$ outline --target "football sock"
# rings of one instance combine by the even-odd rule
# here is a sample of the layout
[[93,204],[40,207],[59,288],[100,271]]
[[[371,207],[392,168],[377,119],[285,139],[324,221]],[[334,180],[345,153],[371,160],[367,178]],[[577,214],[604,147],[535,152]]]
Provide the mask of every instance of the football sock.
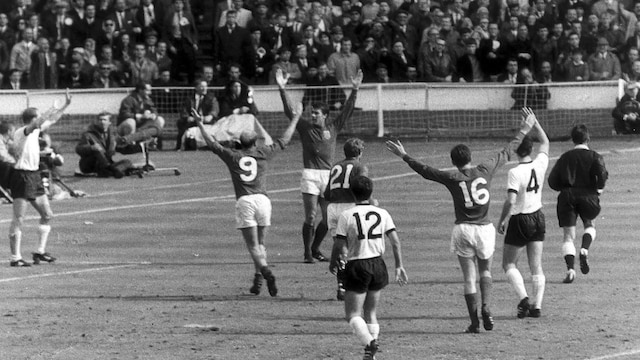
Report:
[[479,321],[477,311],[478,311],[477,306],[477,298],[476,293],[471,293],[473,294],[466,294],[464,295],[469,314],[471,321],[472,325],[477,326],[479,326]]
[[532,275],[533,295],[532,293],[533,299],[533,308],[541,309],[541,306],[545,289],[546,278],[543,274],[538,275]]
[[37,251],[38,253],[43,254],[44,254],[50,231],[51,231],[51,226],[47,224],[40,224],[38,228],[39,238],[39,245]]
[[20,230],[16,230],[14,233],[9,235],[10,241],[10,247],[11,255],[10,260],[12,261],[16,261],[21,259],[21,243],[22,233]]
[[480,278],[480,285],[482,304],[484,306],[489,304],[491,299],[492,281],[492,277],[488,276],[484,276]]
[[585,229],[585,232],[582,237],[582,241],[581,248],[586,249],[588,250],[593,240],[595,240],[596,235],[596,231],[594,227],[589,227]]
[[313,242],[311,247],[312,251],[318,251],[321,244],[328,231],[327,223],[323,221],[319,223],[315,231]]
[[380,328],[379,324],[375,323],[377,324],[367,324],[367,327],[369,332],[373,338],[373,339],[377,340],[379,336]]
[[574,269],[574,262],[576,250],[574,245],[573,242],[563,242],[562,247],[562,253],[564,257],[566,265],[567,265],[567,269]]
[[523,299],[528,296],[527,293],[522,275],[517,268],[511,268],[506,272],[506,276],[509,282],[512,286],[516,292],[518,299]]
[[363,346],[368,346],[374,338],[370,333],[367,325],[365,321],[362,317],[358,316],[354,316],[349,320],[349,324],[353,331],[356,336]]
[[311,244],[314,230],[312,225],[305,223],[304,222],[302,229],[302,234],[304,246],[305,255],[311,255]]

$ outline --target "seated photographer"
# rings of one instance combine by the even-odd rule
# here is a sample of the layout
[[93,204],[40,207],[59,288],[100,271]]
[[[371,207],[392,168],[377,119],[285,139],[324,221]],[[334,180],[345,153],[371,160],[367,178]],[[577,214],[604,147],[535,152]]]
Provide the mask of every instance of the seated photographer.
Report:
[[638,90],[640,84],[635,82],[625,84],[625,95],[623,95],[612,112],[614,131],[618,134],[635,134],[640,132],[640,100]]
[[93,121],[82,135],[80,140],[75,149],[76,153],[80,156],[79,165],[80,175],[89,175],[94,173],[99,177],[109,177],[122,178],[133,167],[130,160],[124,159],[116,162],[112,159],[116,152],[116,141],[117,137],[116,130],[111,123],[111,114],[107,112],[101,112]]
[[250,114],[257,115],[258,111],[253,98],[253,90],[247,85],[237,80],[232,80],[226,86],[222,95],[219,99],[220,109],[219,117],[221,118],[233,114],[239,115],[242,114]]
[[[202,123],[208,125],[214,123],[217,118],[219,111],[219,105],[217,100],[213,94],[207,91],[207,83],[205,79],[195,80],[194,87],[194,92],[189,94],[185,99],[182,106],[179,119],[177,120],[176,125],[178,130],[175,150],[180,150],[183,143],[183,138],[187,129],[198,126],[197,125],[191,113],[194,108],[202,118]],[[195,150],[194,145],[185,143],[185,150]]]
[[117,120],[117,133],[122,137],[118,138],[116,150],[121,153],[134,153],[140,151],[138,143],[147,141],[159,137],[165,124],[165,119],[158,115],[157,110],[151,98],[152,88],[148,83],[141,82],[135,85],[135,90],[122,101]]

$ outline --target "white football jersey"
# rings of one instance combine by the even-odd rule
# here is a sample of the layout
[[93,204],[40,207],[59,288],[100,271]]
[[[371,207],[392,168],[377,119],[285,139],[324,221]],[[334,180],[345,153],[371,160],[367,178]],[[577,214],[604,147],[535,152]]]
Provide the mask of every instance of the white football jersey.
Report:
[[25,133],[26,125],[16,130],[14,136],[14,145],[17,158],[14,168],[19,170],[36,171],[39,169],[40,159],[40,152],[39,139],[40,129],[36,129],[27,135]]
[[395,230],[395,226],[391,217],[387,211],[381,208],[371,205],[360,204],[346,210],[339,216],[336,234],[338,238],[346,239],[348,248],[348,261],[359,259],[367,259],[382,256],[385,251],[385,235],[390,231]]
[[521,163],[508,171],[508,181],[507,188],[509,192],[514,192],[517,194],[516,201],[511,211],[511,215],[520,214],[530,214],[542,208],[542,191],[544,183],[544,178],[549,162],[549,158],[547,154],[543,153],[539,153],[533,161],[528,163]]

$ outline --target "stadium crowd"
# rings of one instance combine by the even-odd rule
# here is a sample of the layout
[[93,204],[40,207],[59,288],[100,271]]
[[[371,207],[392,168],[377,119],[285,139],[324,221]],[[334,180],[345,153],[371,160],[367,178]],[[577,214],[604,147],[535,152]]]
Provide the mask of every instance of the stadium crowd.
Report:
[[[0,2],[0,72],[3,76],[2,86],[7,89],[104,88],[135,85],[139,80],[160,85],[190,85],[199,73],[213,70],[208,85],[224,86],[231,66],[238,68],[246,82],[254,85],[275,84],[275,70],[283,69],[292,84],[317,83],[318,69],[326,65],[339,84],[348,85],[359,68],[364,74],[364,82],[482,82],[537,83],[623,79],[630,81],[640,80],[640,63],[638,51],[640,44],[640,4],[630,0],[502,0],[404,0],[345,0],[340,2],[305,0],[224,0],[215,2],[212,21],[205,17],[207,5],[203,0],[9,0]],[[210,42],[209,46],[201,46],[199,39]]]

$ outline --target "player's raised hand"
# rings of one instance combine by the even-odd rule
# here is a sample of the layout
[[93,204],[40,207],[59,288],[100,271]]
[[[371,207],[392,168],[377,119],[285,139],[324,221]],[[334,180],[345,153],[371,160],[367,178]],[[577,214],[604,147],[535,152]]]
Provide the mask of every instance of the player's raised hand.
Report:
[[522,120],[521,127],[520,131],[526,134],[534,127],[537,120],[537,118],[535,114],[531,108],[527,107],[523,107],[522,112]]
[[386,147],[389,151],[397,156],[402,157],[407,154],[403,146],[399,140],[394,141],[392,140],[387,140],[385,144],[386,144]]
[[408,283],[408,276],[404,268],[403,267],[399,267],[398,269],[397,267],[395,271],[396,275],[396,282],[401,286],[402,286]]
[[363,74],[362,70],[358,70],[358,71],[355,77],[351,77],[351,81],[354,89],[358,90],[361,84],[362,84],[363,78]]
[[284,88],[288,82],[290,76],[291,75],[287,73],[285,74],[279,67],[276,71],[275,76],[276,82],[280,88]]
[[192,108],[191,111],[191,115],[197,124],[198,123],[202,123],[202,117],[195,108]]
[[304,107],[302,103],[303,102],[299,102],[295,104],[295,108],[293,110],[293,117],[297,117],[299,119],[302,115],[304,111]]

